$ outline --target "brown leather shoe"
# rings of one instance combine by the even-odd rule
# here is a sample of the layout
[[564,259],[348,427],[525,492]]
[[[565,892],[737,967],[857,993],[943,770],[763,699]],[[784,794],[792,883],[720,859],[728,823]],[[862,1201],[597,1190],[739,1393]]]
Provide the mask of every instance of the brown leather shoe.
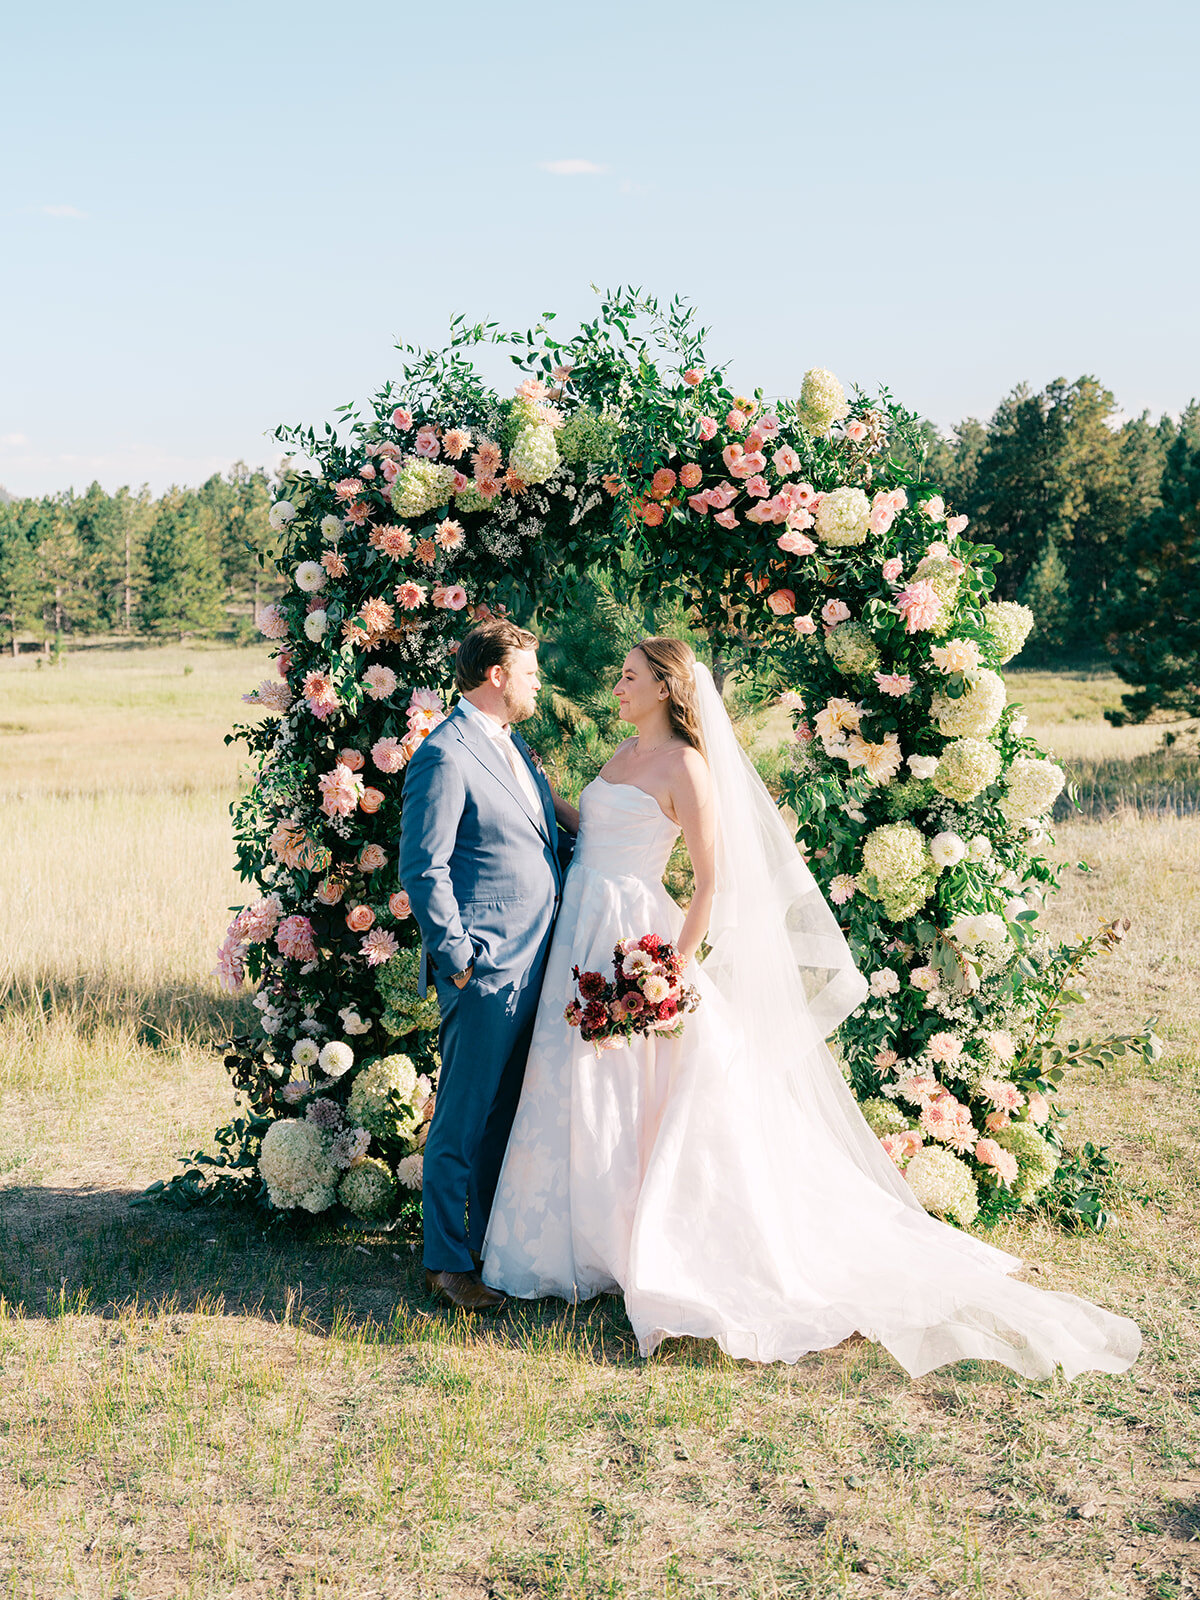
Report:
[[425,1285],[427,1293],[462,1310],[470,1312],[495,1312],[507,1302],[504,1294],[485,1285],[478,1272],[457,1272],[445,1271],[433,1272],[426,1270]]

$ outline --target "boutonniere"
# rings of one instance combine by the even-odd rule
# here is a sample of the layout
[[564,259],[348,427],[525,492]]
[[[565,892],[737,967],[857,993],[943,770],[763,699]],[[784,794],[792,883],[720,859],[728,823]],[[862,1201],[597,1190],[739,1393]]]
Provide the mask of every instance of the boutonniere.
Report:
[[544,764],[540,755],[536,749],[526,744],[526,748],[530,760],[537,773],[544,778],[547,776]]

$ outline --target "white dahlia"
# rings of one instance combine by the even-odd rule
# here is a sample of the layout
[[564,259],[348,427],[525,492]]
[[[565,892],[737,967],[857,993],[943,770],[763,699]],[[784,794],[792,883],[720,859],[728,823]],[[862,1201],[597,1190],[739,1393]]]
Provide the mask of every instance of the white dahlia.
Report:
[[306,636],[310,641],[315,643],[321,640],[327,630],[328,623],[327,612],[323,609],[319,609],[308,614],[305,619],[304,628]]
[[330,1078],[340,1078],[354,1065],[354,1051],[348,1044],[340,1041],[330,1041],[321,1050],[319,1056],[319,1064],[322,1071]]
[[296,508],[292,502],[286,499],[277,501],[271,506],[268,516],[269,525],[274,532],[282,532],[295,518],[297,514]]
[[323,587],[326,580],[326,572],[319,562],[313,561],[306,561],[299,564],[295,570],[294,576],[297,586],[303,591],[309,593],[315,593]]

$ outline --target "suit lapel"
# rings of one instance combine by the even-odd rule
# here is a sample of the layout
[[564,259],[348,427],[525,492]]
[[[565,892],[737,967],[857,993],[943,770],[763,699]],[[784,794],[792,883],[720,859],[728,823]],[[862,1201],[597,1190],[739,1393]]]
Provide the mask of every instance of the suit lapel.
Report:
[[466,747],[486,768],[515,800],[523,813],[540,832],[545,832],[544,804],[540,809],[540,814],[534,812],[515,774],[496,743],[478,723],[474,716],[457,707],[452,715],[456,721],[459,735]]
[[543,830],[549,843],[554,847],[557,842],[557,822],[553,807],[553,798],[548,781],[534,764],[529,748],[520,734],[514,729],[511,736],[514,745],[530,770],[535,789],[540,799]]

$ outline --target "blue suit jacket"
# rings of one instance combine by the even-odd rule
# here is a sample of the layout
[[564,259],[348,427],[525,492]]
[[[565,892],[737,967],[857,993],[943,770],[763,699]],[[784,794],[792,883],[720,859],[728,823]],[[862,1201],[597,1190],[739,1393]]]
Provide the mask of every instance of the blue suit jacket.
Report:
[[559,856],[557,827],[549,784],[534,766],[520,734],[513,730],[513,742],[530,769],[541,804],[535,813],[505,758],[476,718],[459,705],[424,741],[406,768],[398,871],[422,934],[421,993],[425,992],[426,963],[443,980],[473,964],[480,993],[523,988],[540,964],[561,892],[564,869]]

